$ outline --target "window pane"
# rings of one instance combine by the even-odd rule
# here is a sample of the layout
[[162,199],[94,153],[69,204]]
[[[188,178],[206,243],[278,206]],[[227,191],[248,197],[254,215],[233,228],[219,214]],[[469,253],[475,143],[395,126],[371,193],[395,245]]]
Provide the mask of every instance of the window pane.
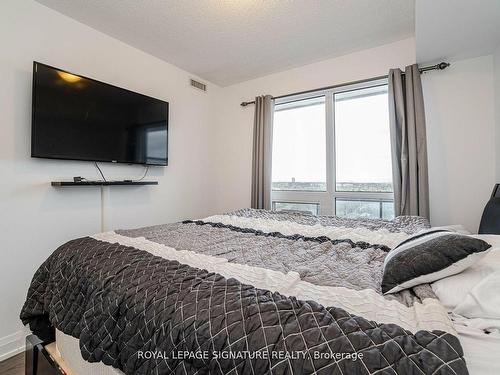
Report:
[[308,212],[314,215],[318,215],[319,204],[313,203],[301,203],[281,202],[273,202],[273,209],[276,211],[282,211],[286,210],[295,211]]
[[376,219],[380,218],[380,206],[381,202],[375,201],[346,200],[342,199],[336,199],[336,216],[350,218],[365,218]]
[[392,192],[392,174],[387,85],[355,90],[334,95],[335,105],[335,140],[336,162],[336,191],[386,192]]
[[272,173],[272,190],[326,191],[326,145],[325,122],[325,97],[319,97],[276,105],[274,115],[273,138]]
[[394,202],[382,202],[382,218],[386,220],[391,220],[395,218],[394,206]]

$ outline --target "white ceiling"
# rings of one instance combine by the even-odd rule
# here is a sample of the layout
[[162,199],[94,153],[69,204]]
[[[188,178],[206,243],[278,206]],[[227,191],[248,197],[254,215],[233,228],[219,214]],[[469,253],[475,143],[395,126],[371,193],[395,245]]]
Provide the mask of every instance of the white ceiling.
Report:
[[500,45],[500,0],[416,0],[416,44],[417,62],[426,63],[443,60],[455,60],[490,54]]
[[294,67],[403,39],[414,35],[414,0],[147,0],[36,0],[47,6],[90,26],[214,83],[224,86]]

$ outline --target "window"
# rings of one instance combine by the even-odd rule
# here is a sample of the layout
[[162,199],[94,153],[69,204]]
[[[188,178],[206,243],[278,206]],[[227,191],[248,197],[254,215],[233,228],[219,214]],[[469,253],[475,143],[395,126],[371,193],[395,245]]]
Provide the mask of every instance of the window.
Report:
[[334,94],[335,108],[335,119],[336,191],[365,192],[392,192],[392,177],[391,150],[389,128],[388,98],[387,85],[383,85]]
[[388,93],[386,80],[378,80],[367,83],[348,86],[286,98],[276,101],[275,108],[273,134],[272,197],[274,210],[296,210],[305,211],[315,214],[331,214],[351,218],[375,218],[390,219],[394,217],[390,136],[389,131]]
[[275,106],[273,130],[273,152],[272,185],[273,190],[322,191],[326,191],[326,155],[325,132],[325,96],[290,102]]
[[388,201],[386,202],[382,201],[364,200],[348,200],[338,198],[340,199],[336,199],[336,215],[338,216],[350,218],[366,218],[373,219],[377,218],[390,219],[394,218],[394,209],[393,202]]

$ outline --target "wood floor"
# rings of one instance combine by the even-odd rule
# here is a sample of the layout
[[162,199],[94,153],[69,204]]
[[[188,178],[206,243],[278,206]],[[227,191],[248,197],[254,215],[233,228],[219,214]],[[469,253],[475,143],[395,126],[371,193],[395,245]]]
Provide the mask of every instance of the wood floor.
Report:
[[12,357],[0,362],[0,375],[24,375],[25,371],[24,362],[24,351]]

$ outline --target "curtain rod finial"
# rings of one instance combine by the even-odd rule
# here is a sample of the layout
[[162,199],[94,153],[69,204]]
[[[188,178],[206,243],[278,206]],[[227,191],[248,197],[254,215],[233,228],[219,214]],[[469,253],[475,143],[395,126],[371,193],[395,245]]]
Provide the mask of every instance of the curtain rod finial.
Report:
[[248,102],[241,102],[240,106],[241,105],[243,107],[247,106],[248,104]]
[[439,70],[443,70],[450,66],[450,63],[444,62],[442,62],[437,65],[437,66]]

